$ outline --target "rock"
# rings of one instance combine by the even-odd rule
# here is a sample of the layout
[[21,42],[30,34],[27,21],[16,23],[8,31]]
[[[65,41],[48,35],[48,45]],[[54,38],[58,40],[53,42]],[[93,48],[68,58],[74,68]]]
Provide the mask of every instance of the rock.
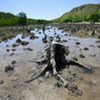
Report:
[[61,86],[62,88],[62,83],[61,85],[58,81],[56,84],[55,82],[55,86],[60,88]]
[[5,51],[9,52],[11,50],[8,49]]
[[5,67],[5,72],[13,71],[14,69],[14,67],[13,67],[9,65]]
[[35,39],[35,35],[33,34],[31,34],[30,39]]
[[28,45],[30,43],[26,41],[22,41],[22,43],[20,44],[24,45]]
[[85,51],[89,50],[86,46],[84,49]]
[[67,40],[63,40],[63,42],[67,42]]
[[41,32],[38,33],[41,34]]
[[9,45],[6,45],[6,47],[9,47]]
[[79,58],[84,58],[86,57],[82,54],[78,55],[81,57]]
[[37,39],[40,37],[36,36],[34,37]]
[[18,38],[16,41],[16,43],[18,43],[22,45],[28,45],[30,43],[26,41],[22,41],[22,40]]
[[24,48],[23,50],[33,51],[33,49],[31,48]]
[[18,38],[16,41],[16,43],[21,43],[22,42],[21,39]]
[[80,42],[76,42],[76,45],[80,45]]
[[12,51],[15,51],[17,49],[12,49]]
[[19,46],[17,44],[13,44],[12,47],[14,47]]

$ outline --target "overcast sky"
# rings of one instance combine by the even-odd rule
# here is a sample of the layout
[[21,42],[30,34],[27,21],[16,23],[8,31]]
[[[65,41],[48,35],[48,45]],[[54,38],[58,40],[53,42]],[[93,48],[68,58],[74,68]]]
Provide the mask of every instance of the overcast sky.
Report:
[[54,19],[59,17],[66,12],[70,11],[72,8],[85,4],[93,3],[98,4],[100,4],[100,0],[0,0],[0,12],[8,12],[12,13],[16,15],[20,12],[24,12],[26,13],[28,18],[43,19],[47,19],[49,20]]

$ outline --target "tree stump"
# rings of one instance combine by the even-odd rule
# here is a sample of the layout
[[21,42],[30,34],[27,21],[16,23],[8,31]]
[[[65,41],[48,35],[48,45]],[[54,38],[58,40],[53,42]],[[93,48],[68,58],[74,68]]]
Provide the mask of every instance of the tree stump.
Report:
[[79,88],[75,85],[65,80],[59,73],[59,71],[60,71],[66,67],[66,65],[68,65],[72,64],[77,65],[82,68],[90,72],[92,72],[92,69],[76,61],[72,60],[70,60],[66,59],[66,53],[68,56],[69,52],[69,49],[60,43],[56,42],[51,42],[50,40],[48,48],[46,50],[46,55],[47,53],[46,58],[47,63],[46,65],[39,73],[35,74],[34,73],[31,77],[31,79],[27,80],[26,83],[30,82],[37,78],[41,76],[44,76],[47,72],[52,75],[58,80],[60,85],[63,87],[68,89],[68,90],[76,92],[77,90],[77,94],[80,95],[82,94],[82,91],[78,89]]

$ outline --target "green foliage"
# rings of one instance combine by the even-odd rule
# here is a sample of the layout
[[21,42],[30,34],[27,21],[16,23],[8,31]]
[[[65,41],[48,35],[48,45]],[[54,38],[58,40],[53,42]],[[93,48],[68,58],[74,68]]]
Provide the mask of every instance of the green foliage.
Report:
[[96,22],[100,21],[100,13],[93,13],[92,15],[91,13],[90,19],[92,22]]
[[26,14],[22,12],[17,15],[19,16],[12,15],[14,14],[8,13],[0,12],[0,26],[13,26],[22,25],[26,25],[39,24],[43,24],[47,23],[46,24],[51,22],[49,21],[43,20],[39,19],[41,20],[31,19],[27,18]]
[[46,24],[50,22],[45,20],[40,19],[35,21],[37,22],[35,23],[40,24]]
[[10,26],[17,25],[18,19],[17,17],[10,13],[8,13],[0,12],[0,26]]
[[27,23],[27,17],[25,13],[24,12],[20,12],[18,15],[18,19],[19,17],[18,21],[19,25],[26,25]]
[[66,13],[62,16],[54,21],[55,22],[76,22],[89,21],[93,20],[94,21],[100,21],[100,4],[89,4],[87,5],[83,5],[79,7],[77,7],[71,10],[70,12]]

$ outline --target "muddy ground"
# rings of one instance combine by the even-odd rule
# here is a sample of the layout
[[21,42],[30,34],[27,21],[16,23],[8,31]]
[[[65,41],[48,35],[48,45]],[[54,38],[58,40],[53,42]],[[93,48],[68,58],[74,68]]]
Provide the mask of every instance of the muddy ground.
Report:
[[[53,76],[45,77],[40,77],[37,79],[29,83],[23,83],[30,78],[33,73],[39,72],[39,70],[43,68],[46,64],[40,64],[36,63],[36,61],[40,61],[45,59],[46,53],[45,54],[45,49],[48,44],[49,43],[44,43],[43,44],[42,39],[44,36],[41,29],[35,29],[30,32],[31,33],[18,32],[21,34],[16,33],[16,35],[12,38],[5,41],[1,41],[0,46],[0,100],[99,100],[100,98],[100,47],[100,42],[99,38],[82,38],[75,36],[74,36],[68,32],[65,32],[55,27],[48,26],[45,32],[46,33],[48,37],[53,37],[55,32],[60,35],[62,40],[62,44],[69,47],[69,51],[70,51],[69,55],[66,56],[66,59],[71,59],[76,60],[87,66],[92,68],[94,73],[90,73],[85,71],[79,67],[74,65],[66,66],[66,68],[61,71],[60,74],[63,78],[70,82],[77,85],[78,87],[82,92],[82,94],[80,95],[75,94],[71,92],[66,88],[66,89],[62,87],[57,86],[57,81]],[[28,41],[28,44],[24,45],[16,40]],[[33,38],[29,38],[34,34],[36,36]],[[10,65],[10,70],[9,68]]]

